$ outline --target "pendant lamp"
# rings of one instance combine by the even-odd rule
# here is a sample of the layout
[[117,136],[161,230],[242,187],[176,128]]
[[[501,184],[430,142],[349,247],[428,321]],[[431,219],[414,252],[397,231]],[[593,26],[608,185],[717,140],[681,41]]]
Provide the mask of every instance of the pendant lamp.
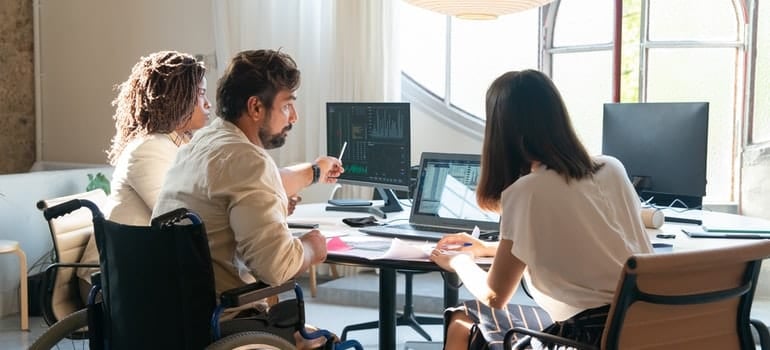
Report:
[[488,20],[495,19],[499,16],[522,11],[541,6],[553,0],[405,0],[406,2],[418,7],[463,19]]

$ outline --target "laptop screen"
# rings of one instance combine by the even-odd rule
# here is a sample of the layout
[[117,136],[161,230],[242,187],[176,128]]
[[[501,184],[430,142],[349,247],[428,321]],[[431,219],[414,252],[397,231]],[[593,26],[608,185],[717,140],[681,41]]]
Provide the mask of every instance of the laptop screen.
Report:
[[476,199],[476,188],[480,173],[480,156],[469,154],[435,153],[426,152],[422,154],[417,188],[411,214],[411,223],[440,226],[471,228],[478,225],[481,230],[498,230],[499,216],[495,213],[484,211],[479,208]]

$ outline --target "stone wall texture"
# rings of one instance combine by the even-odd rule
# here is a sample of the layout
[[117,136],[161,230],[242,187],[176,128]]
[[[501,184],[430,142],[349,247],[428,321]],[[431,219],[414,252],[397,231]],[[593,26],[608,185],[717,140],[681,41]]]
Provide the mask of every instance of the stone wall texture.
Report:
[[32,0],[1,0],[0,5],[0,174],[10,173],[25,172],[32,166],[35,160],[35,114],[33,16]]

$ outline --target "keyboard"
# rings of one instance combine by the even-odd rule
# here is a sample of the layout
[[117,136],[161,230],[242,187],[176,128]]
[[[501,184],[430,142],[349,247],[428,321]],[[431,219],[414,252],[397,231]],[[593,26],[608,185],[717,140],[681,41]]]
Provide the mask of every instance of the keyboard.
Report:
[[432,230],[434,231],[423,231],[410,228],[397,228],[392,226],[401,226],[399,225],[395,225],[391,226],[376,226],[361,228],[359,231],[370,235],[386,237],[416,240],[438,242],[448,231],[444,230],[440,231]]
[[[439,227],[408,224],[394,224],[396,225],[377,226],[367,227],[359,229],[359,231],[367,234],[386,237],[407,239],[429,241],[435,242],[440,240],[443,236],[450,233],[464,232],[469,232],[472,230],[465,230],[458,228]],[[497,232],[481,232],[481,239],[496,240],[497,236]]]
[[439,227],[429,226],[410,224],[396,224],[392,225],[388,225],[384,227],[405,230],[421,231],[432,232],[449,233],[454,232],[449,228],[443,228]]

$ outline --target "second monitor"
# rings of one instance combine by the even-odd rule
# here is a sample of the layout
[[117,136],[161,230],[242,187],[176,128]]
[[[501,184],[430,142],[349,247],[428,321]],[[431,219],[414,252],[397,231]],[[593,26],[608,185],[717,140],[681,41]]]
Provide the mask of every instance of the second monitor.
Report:
[[341,160],[346,171],[338,179],[338,183],[361,185],[374,187],[385,201],[383,207],[360,206],[328,207],[327,210],[361,211],[385,217],[387,212],[394,212],[403,210],[392,190],[408,191],[410,183],[411,152],[410,145],[410,103],[392,102],[355,103],[347,102],[328,102],[327,107],[327,154],[337,157],[346,145]]
[[603,128],[603,153],[617,158],[622,162],[641,199],[660,206],[673,206],[691,208],[700,208],[706,191],[707,167],[708,120],[709,103],[705,102],[671,102],[669,103],[609,103],[604,105]]

